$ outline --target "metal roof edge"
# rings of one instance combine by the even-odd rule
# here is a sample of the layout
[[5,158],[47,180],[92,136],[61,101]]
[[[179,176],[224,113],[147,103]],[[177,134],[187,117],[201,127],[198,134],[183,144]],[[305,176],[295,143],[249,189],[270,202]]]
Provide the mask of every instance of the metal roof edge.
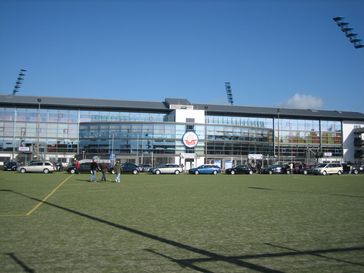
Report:
[[47,107],[59,107],[63,108],[84,109],[106,109],[115,110],[122,109],[137,110],[144,109],[147,111],[163,111],[168,112],[168,109],[163,102],[139,101],[131,101],[112,99],[100,99],[78,98],[55,97],[39,96],[22,96],[0,95],[0,104],[9,104],[23,106],[28,106],[30,105],[35,106],[39,105],[38,99],[42,99],[41,100],[40,104]]
[[[187,99],[167,99],[163,102],[141,101],[132,101],[113,99],[76,98],[37,96],[24,96],[0,95],[0,105],[19,105],[19,107],[28,107],[26,106],[38,107],[39,103],[37,100],[41,99],[40,105],[51,108],[74,109],[85,109],[89,110],[96,109],[101,109],[115,111],[119,110],[134,111],[140,111],[169,113],[171,111],[166,102],[171,102],[190,103]],[[277,117],[278,115],[283,118],[309,118],[318,119],[323,118],[337,120],[343,120],[364,121],[364,113],[356,112],[331,110],[307,109],[292,109],[276,107],[235,106],[227,105],[217,105],[211,104],[191,103],[196,110],[206,110],[208,114],[242,116],[240,115],[266,117]]]

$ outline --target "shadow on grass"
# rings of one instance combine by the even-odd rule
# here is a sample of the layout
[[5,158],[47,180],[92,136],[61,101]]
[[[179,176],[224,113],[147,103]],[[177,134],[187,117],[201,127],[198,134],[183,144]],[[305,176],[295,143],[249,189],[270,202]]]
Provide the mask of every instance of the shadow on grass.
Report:
[[[216,262],[220,261],[232,264],[242,268],[249,269],[257,272],[268,273],[285,273],[282,271],[276,270],[250,262],[242,261],[244,259],[255,259],[262,258],[291,256],[302,255],[318,255],[324,253],[339,252],[360,251],[364,250],[364,246],[348,248],[342,248],[302,251],[297,251],[292,249],[288,252],[259,254],[239,256],[227,256],[203,249],[199,248],[175,241],[152,234],[123,225],[111,222],[107,220],[68,208],[48,202],[43,202],[45,204],[94,221],[125,231],[178,248],[182,250],[186,250],[197,254],[206,256],[206,258],[188,259],[175,259],[167,255],[163,254],[151,249],[145,249],[149,252],[160,256],[176,263],[180,266],[185,267],[201,272],[210,273],[213,272],[195,265],[198,262]],[[22,193],[6,189],[1,191],[8,191],[35,201],[42,202],[40,199],[35,198]],[[24,264],[20,261],[13,258],[18,264],[22,266],[24,270],[33,270],[27,267],[23,267]],[[355,265],[364,266],[363,264],[357,263],[352,263],[347,261],[336,259],[338,261]],[[333,259],[321,255],[319,256],[329,259]],[[267,244],[271,246],[278,247],[277,245]],[[27,272],[35,272],[33,271],[24,271]]]
[[275,190],[270,188],[257,187],[247,187],[251,189],[264,190]]
[[325,193],[309,192],[301,191],[287,190],[270,188],[256,187],[248,187],[249,189],[260,190],[274,191],[283,192],[296,193],[309,194],[318,195],[337,196],[355,198],[364,198],[364,196],[356,195],[352,195],[337,193]]
[[[357,251],[364,251],[364,246],[341,248],[320,249],[308,250],[302,251],[270,243],[266,243],[266,245],[271,246],[277,248],[288,250],[284,252],[256,254],[235,256],[226,256],[227,259],[232,260],[236,260],[268,258],[279,258],[283,257],[304,256],[310,255],[326,259],[357,266],[364,267],[364,263],[358,263],[344,260],[323,255],[323,254],[342,253]],[[145,249],[148,251],[166,258],[183,266],[187,266],[192,265],[196,263],[208,262],[215,261],[210,258],[183,259],[175,259],[162,254],[154,250],[150,249]]]
[[23,270],[24,272],[29,273],[35,273],[35,271],[24,263],[23,261],[18,258],[15,254],[16,253],[7,253],[5,254],[11,258],[11,259],[15,261],[15,263],[19,265]]

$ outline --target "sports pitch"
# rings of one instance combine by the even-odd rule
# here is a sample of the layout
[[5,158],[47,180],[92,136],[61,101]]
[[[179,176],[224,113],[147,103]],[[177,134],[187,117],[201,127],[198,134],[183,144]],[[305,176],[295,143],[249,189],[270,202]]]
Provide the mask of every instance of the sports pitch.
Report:
[[320,176],[280,175],[216,175],[123,175],[121,183],[88,183],[88,174],[70,175],[65,173],[43,174],[23,174],[0,171],[0,272],[151,272],[155,273],[192,272],[295,272],[364,272],[364,175]]

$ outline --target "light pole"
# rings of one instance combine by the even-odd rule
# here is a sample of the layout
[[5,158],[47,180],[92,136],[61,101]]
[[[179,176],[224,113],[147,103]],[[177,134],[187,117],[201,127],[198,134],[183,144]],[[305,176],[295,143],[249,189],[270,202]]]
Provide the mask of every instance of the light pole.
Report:
[[42,99],[40,98],[37,99],[38,105],[37,122],[37,145],[36,154],[38,161],[40,157],[39,158],[40,152],[40,107]]
[[206,106],[208,105],[204,106],[205,111],[204,115],[205,113],[205,122],[204,126],[205,142],[204,148],[205,156],[205,164],[207,164],[207,112],[208,106]]
[[362,42],[362,39],[358,38],[358,34],[354,33],[352,27],[349,27],[349,23],[343,21],[344,19],[344,17],[338,16],[333,18],[333,19],[339,28],[340,26],[341,31],[345,33],[345,35],[354,46],[356,49],[363,48],[364,48],[364,45],[360,42]]
[[278,144],[277,146],[278,150],[278,163],[280,160],[280,116],[279,118],[280,113],[280,109],[278,107],[277,112],[277,128]]
[[12,95],[14,96],[15,95],[19,92],[19,88],[20,89],[24,79],[25,75],[25,72],[28,70],[22,69],[21,69],[18,75],[18,77],[15,85],[13,91]]

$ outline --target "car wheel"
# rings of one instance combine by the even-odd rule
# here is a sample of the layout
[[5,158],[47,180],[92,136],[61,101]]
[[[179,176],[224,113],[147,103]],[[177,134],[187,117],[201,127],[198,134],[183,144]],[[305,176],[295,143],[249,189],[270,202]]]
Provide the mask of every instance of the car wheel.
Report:
[[195,175],[198,175],[199,173],[200,172],[196,170],[195,173]]
[[20,170],[21,173],[25,173],[26,171],[27,170],[23,168],[21,169]]
[[133,170],[133,172],[131,172],[135,175],[139,173],[138,172],[137,170]]
[[249,174],[252,175],[253,173],[252,169],[251,171],[250,169]]
[[231,173],[231,175],[234,175],[235,173],[236,172],[232,170]]
[[43,172],[44,174],[48,174],[49,173],[49,169],[44,169]]
[[178,170],[176,170],[175,173],[177,175],[181,172]]
[[215,169],[213,172],[213,175],[217,175],[217,171]]
[[75,170],[73,169],[71,169],[70,172],[71,174],[75,174]]
[[156,170],[155,173],[158,175],[161,173],[160,170]]

